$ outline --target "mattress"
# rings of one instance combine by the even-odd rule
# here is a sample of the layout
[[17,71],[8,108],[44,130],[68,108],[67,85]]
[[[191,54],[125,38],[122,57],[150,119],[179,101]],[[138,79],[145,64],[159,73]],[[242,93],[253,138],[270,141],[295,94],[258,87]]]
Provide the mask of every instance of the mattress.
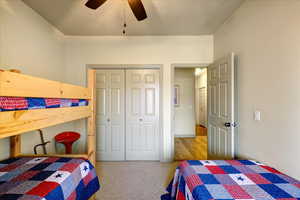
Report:
[[198,161],[182,161],[176,170],[175,175],[167,190],[167,194],[161,196],[161,200],[213,200],[217,199],[230,200],[242,199],[271,200],[293,200],[300,199],[300,182],[268,166],[258,162],[249,160],[202,160]]
[[100,188],[99,181],[94,168],[88,160],[82,159],[47,157],[22,157],[18,158],[14,158],[6,160],[0,162],[0,200],[49,200],[88,200]]
[[88,101],[84,99],[69,99],[49,98],[35,98],[15,97],[0,97],[0,112],[3,111],[7,111],[26,110],[37,109],[56,108],[65,107],[82,106],[86,106],[88,105]]

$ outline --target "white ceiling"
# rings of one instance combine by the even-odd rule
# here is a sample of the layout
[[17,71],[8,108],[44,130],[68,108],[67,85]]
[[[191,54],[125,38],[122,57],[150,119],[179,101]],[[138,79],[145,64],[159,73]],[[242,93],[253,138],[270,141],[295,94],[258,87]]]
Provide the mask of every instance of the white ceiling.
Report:
[[142,0],[149,18],[144,21],[139,22],[135,19],[126,0],[109,0],[101,7],[95,11],[87,8],[84,4],[88,0],[22,0],[62,32],[67,35],[85,35],[89,36],[104,35],[122,35],[122,28],[124,20],[124,9],[127,22],[127,35],[196,35],[211,34],[240,6],[244,0]]

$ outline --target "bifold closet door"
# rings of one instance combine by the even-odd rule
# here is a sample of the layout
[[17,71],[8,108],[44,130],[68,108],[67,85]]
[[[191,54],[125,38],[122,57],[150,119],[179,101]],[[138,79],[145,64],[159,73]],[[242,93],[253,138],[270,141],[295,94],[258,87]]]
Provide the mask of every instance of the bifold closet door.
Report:
[[159,70],[126,70],[126,160],[159,160]]
[[125,100],[125,74],[124,70],[98,70],[96,75],[97,107],[96,117],[97,139],[97,160],[108,161],[120,161],[125,159],[125,106],[124,108]]

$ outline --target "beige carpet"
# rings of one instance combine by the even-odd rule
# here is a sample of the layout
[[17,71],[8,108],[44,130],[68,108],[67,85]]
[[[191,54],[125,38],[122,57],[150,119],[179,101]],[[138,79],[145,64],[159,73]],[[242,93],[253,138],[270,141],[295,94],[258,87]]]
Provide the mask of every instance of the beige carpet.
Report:
[[164,193],[165,189],[172,177],[175,169],[178,163],[143,162],[97,162],[97,171],[100,181],[101,187],[100,191],[96,194],[97,200],[160,200],[160,195]]

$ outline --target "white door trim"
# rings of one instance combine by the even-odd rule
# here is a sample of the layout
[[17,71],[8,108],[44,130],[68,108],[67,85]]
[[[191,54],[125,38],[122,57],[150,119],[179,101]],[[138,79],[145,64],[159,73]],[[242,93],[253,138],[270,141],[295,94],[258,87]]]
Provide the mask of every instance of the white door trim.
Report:
[[88,73],[87,73],[89,69],[102,70],[111,70],[118,69],[118,70],[122,69],[126,70],[127,69],[159,69],[159,109],[160,107],[159,116],[159,155],[160,161],[164,161],[164,155],[163,148],[164,142],[163,144],[164,139],[163,134],[163,129],[164,125],[163,120],[163,93],[163,65],[161,64],[87,64],[86,67],[86,78]]

